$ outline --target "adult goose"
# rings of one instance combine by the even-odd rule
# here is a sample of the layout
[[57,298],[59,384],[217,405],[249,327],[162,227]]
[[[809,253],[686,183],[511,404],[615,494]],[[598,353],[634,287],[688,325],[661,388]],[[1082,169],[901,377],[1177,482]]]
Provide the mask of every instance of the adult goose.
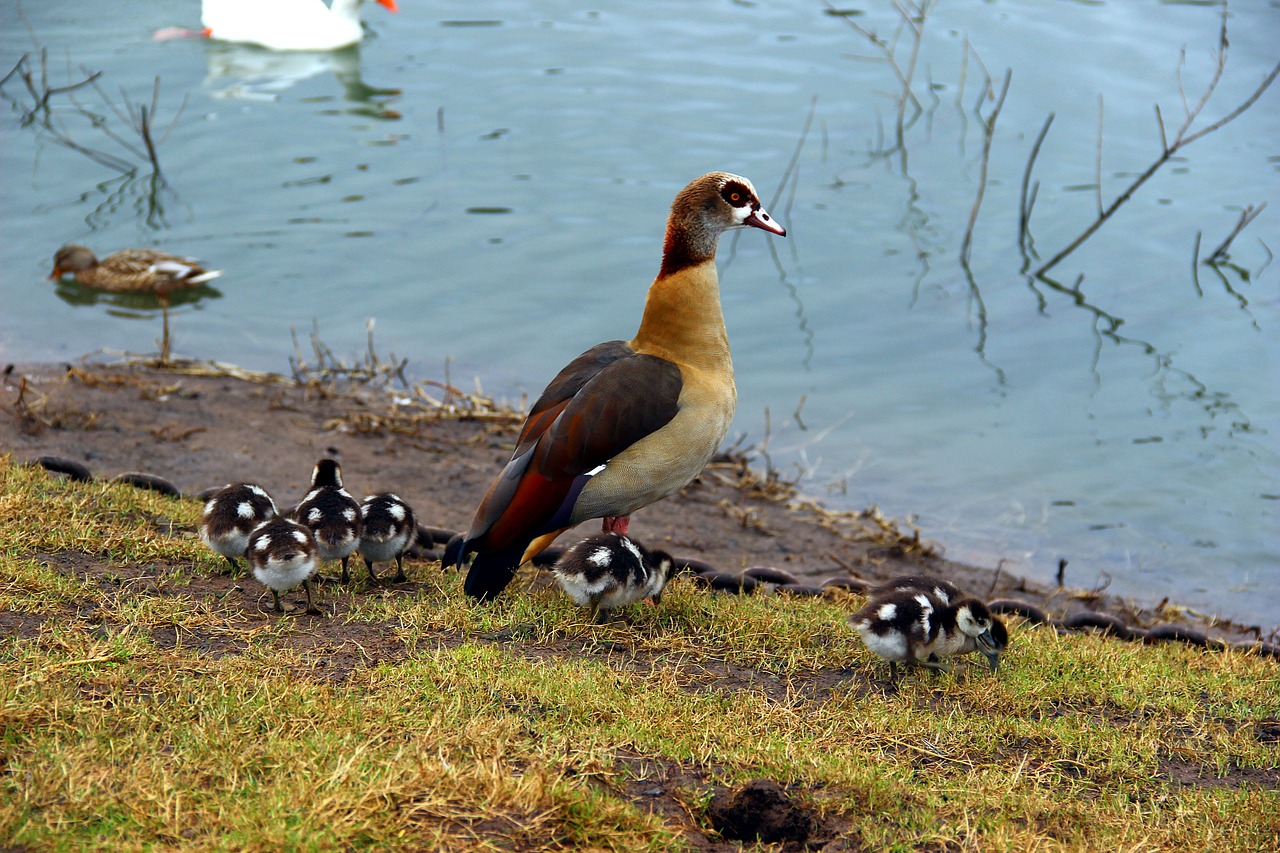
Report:
[[[358,43],[364,37],[359,11],[365,0],[332,0],[331,6],[327,6],[320,0],[202,0],[202,24],[209,38],[225,41],[255,44],[272,50],[287,51],[323,51],[339,49]],[[393,13],[398,11],[396,0],[375,0]]]
[[587,519],[604,518],[603,531],[625,534],[632,513],[681,489],[700,473],[724,438],[734,413],[737,397],[715,263],[718,240],[725,231],[751,226],[783,237],[787,232],[768,215],[749,179],[716,171],[694,180],[676,196],[667,222],[662,263],[648,293],[639,329],[632,339],[604,342],[579,355],[555,376],[527,416],[511,459],[485,495],[454,558],[461,566],[468,554],[475,553],[464,587],[466,594],[484,601],[499,595],[522,566],[568,529]]

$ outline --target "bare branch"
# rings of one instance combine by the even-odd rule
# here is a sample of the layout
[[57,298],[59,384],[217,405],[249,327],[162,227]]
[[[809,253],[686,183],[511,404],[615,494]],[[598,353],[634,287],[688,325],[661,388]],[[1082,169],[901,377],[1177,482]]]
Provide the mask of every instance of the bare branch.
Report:
[[1103,209],[1102,186],[1102,160],[1104,103],[1103,96],[1100,92],[1098,96],[1096,153],[1095,160],[1095,195],[1097,212],[1100,216]]
[[1054,120],[1056,114],[1050,113],[1047,117],[1031,149],[1025,169],[1022,181],[1019,226],[1019,246],[1025,257],[1028,251],[1029,235],[1029,224],[1034,202],[1034,191],[1030,197],[1028,191],[1033,168],[1041,147]]
[[969,262],[973,231],[985,193],[988,172],[990,148],[997,120],[1010,86],[1012,71],[1008,68],[1005,74],[1001,91],[985,126],[978,188],[961,246],[960,255],[961,264],[967,267]]
[[[1081,245],[1095,232],[1153,175],[1181,149],[1206,135],[1219,129],[1235,119],[1256,102],[1280,73],[1280,63],[1273,67],[1263,80],[1244,101],[1217,121],[1193,133],[1189,133],[1191,127],[1211,97],[1221,79],[1226,62],[1227,48],[1226,19],[1226,4],[1224,3],[1214,74],[1197,104],[1187,110],[1187,116],[1171,143],[1166,140],[1162,117],[1157,108],[1157,117],[1161,130],[1162,150],[1159,156],[1136,178],[1074,239],[1032,274],[1039,279]],[[1179,88],[1181,93],[1181,79],[1179,71]]]
[[1268,205],[1265,201],[1256,207],[1249,205],[1243,210],[1237,223],[1225,240],[1210,254],[1204,263],[1212,265],[1225,259],[1230,246],[1233,241]]

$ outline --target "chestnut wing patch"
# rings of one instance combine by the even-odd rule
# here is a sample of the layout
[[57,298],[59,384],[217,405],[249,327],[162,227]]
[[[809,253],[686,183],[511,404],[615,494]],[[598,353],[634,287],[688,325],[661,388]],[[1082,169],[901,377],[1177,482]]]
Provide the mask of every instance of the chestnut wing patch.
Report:
[[583,474],[605,463],[640,440],[662,428],[676,416],[683,381],[678,364],[656,356],[634,353],[627,357],[615,359],[599,370],[563,408],[539,441],[530,464],[530,470],[552,478]]
[[611,363],[637,354],[625,341],[617,340],[599,344],[587,350],[564,367],[550,382],[531,410],[522,429],[514,456],[518,456],[529,447],[526,443],[536,439],[548,429],[564,408],[586,384]]

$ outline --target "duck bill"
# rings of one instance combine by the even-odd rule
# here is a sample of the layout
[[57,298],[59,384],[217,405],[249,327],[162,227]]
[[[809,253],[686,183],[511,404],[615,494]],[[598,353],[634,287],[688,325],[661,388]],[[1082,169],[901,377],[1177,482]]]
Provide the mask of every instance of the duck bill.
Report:
[[779,236],[786,236],[786,229],[773,220],[767,212],[761,207],[754,210],[742,221],[744,225],[761,229]]
[[398,13],[398,6],[396,0],[377,0],[378,3],[386,8],[393,13]]

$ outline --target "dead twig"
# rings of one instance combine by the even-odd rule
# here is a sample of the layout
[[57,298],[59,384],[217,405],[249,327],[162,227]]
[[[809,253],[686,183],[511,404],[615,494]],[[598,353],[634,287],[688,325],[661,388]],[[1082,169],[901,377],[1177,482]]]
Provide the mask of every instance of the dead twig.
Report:
[[1238,117],[1253,105],[1280,74],[1280,62],[1275,65],[1248,97],[1218,120],[1198,130],[1192,128],[1220,82],[1227,60],[1227,5],[1224,1],[1213,75],[1195,106],[1189,105],[1181,80],[1181,59],[1178,70],[1178,86],[1186,117],[1170,141],[1163,117],[1157,105],[1156,110],[1157,125],[1161,136],[1161,154],[1103,209],[1085,229],[1031,275],[1042,280],[1045,274],[1073,252],[1100,228],[1166,163],[1188,145],[1218,130]]

